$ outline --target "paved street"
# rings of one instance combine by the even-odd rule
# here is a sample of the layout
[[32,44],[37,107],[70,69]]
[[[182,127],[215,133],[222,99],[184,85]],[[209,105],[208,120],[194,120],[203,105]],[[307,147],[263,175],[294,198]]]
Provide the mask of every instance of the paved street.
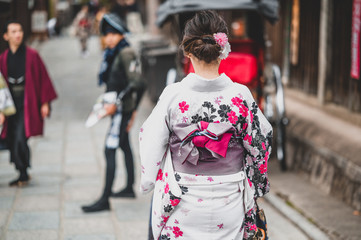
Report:
[[[105,162],[103,156],[103,141],[109,123],[108,119],[103,120],[92,128],[86,129],[83,124],[96,98],[104,90],[97,87],[97,73],[101,55],[98,39],[94,36],[90,42],[90,56],[84,59],[79,56],[78,42],[74,39],[66,37],[51,40],[39,46],[39,50],[53,79],[59,98],[53,105],[53,113],[51,117],[46,123],[45,137],[31,139],[32,167],[30,171],[32,178],[31,184],[24,188],[8,188],[8,182],[17,176],[13,166],[9,164],[7,151],[0,152],[0,240],[110,240],[147,239],[147,231],[150,197],[140,195],[138,191],[139,181],[139,160],[137,134],[141,124],[150,112],[153,106],[147,97],[143,98],[135,125],[131,133],[131,142],[134,150],[136,171],[136,184],[137,196],[136,200],[122,199],[111,199],[112,211],[94,214],[83,214],[80,205],[90,203],[100,196],[103,185],[104,166]],[[264,207],[268,221],[270,239],[283,240],[293,239],[298,240],[308,239],[299,229],[293,225],[273,207],[263,200],[260,204]],[[122,188],[125,177],[124,166],[121,153],[119,152],[117,166],[117,175],[114,190],[118,190]]]

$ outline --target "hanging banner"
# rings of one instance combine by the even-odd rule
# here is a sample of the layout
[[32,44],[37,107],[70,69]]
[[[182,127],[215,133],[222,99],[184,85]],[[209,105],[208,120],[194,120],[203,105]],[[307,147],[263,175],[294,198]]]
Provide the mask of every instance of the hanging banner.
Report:
[[360,39],[361,17],[361,0],[354,0],[353,3],[352,25],[351,49],[351,77],[355,79],[359,79],[360,77]]
[[299,48],[300,28],[300,4],[299,0],[295,0],[293,1],[292,12],[291,28],[290,39],[290,57],[292,65],[296,65],[298,64],[299,54]]
[[35,11],[32,13],[31,22],[31,28],[32,32],[38,32],[36,33],[46,32],[47,28],[47,12],[45,11]]

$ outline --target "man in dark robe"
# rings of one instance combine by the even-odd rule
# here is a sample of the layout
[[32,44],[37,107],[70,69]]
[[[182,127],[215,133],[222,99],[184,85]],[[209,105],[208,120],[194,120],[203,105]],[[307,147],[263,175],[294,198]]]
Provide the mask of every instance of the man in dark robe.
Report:
[[23,38],[24,34],[21,24],[16,21],[9,21],[4,28],[3,37],[8,42],[9,48],[0,55],[0,70],[7,82],[16,107],[16,114],[6,118],[0,112],[0,124],[4,124],[1,134],[1,139],[6,139],[10,152],[10,161],[14,163],[16,168],[20,174],[18,178],[8,184],[11,186],[22,186],[28,183],[30,179],[26,169],[30,167],[30,150],[27,142],[30,137],[43,134],[43,129],[44,119],[50,115],[50,102],[56,98],[57,96],[44,64],[39,55],[35,50],[28,47],[23,43]]

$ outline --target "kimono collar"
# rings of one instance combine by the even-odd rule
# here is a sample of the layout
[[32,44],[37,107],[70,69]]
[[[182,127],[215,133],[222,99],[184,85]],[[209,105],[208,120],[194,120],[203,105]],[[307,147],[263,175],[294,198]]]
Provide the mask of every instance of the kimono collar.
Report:
[[232,81],[228,76],[223,73],[218,77],[214,79],[206,79],[194,73],[190,73],[182,80],[182,84],[183,83],[190,88],[195,91],[202,92],[212,92],[221,91],[225,89],[230,86],[233,82]]

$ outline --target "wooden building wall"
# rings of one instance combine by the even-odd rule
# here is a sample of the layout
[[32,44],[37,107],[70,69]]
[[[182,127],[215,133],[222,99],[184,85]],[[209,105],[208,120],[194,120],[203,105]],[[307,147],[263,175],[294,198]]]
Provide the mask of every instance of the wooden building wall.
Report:
[[23,26],[25,40],[28,35],[30,35],[31,31],[31,26],[30,11],[28,8],[28,0],[13,0],[6,3],[1,3],[0,7],[2,8],[0,11],[0,27],[1,31],[0,46],[0,52],[7,48],[7,44],[3,39],[2,35],[4,26],[8,20],[14,20],[12,19],[18,20]]
[[11,14],[11,3],[5,2],[0,2],[0,29],[1,33],[0,40],[0,52],[2,52],[7,46],[6,42],[4,41],[2,36],[3,34],[3,29],[4,25]]
[[12,14],[11,18],[17,20],[22,24],[25,36],[24,34],[24,36],[27,37],[31,34],[31,21],[30,10],[28,7],[28,1],[26,0],[13,0],[12,3]]
[[309,94],[315,95],[317,94],[318,76],[318,67],[319,33],[320,11],[320,0],[300,0],[299,3],[299,12],[300,16],[299,21],[299,36],[298,59],[297,65],[291,64],[290,69],[290,86],[301,90]]
[[268,42],[269,46],[267,46],[266,57],[268,59],[282,68],[283,67],[284,55],[285,50],[288,39],[286,38],[285,34],[289,19],[288,14],[287,8],[289,0],[280,0],[279,16],[279,20],[274,24],[272,24],[266,21],[265,26],[265,40]]
[[361,112],[361,102],[360,98],[361,94],[361,83],[359,78],[358,80],[350,78],[351,60],[351,44],[352,22],[352,12],[353,0],[345,0],[341,1],[337,0],[333,0],[332,3],[333,25],[332,30],[330,47],[332,50],[332,56],[331,65],[329,69],[329,75],[326,84],[326,100],[343,106],[352,111]]
[[[266,37],[272,43],[269,49],[270,57],[271,61],[277,63],[280,67],[287,66],[285,56],[290,56],[290,73],[288,85],[289,87],[298,89],[303,92],[316,96],[318,88],[318,73],[320,24],[321,4],[321,0],[280,0],[280,20],[274,25],[266,24]],[[325,86],[325,104],[333,103],[344,107],[353,112],[361,113],[361,79],[353,79],[350,77],[351,65],[351,45],[352,23],[353,0],[329,0],[328,4],[328,17],[329,17],[327,29],[328,33],[327,50],[328,52],[326,81]],[[296,1],[299,3],[299,32],[298,55],[296,64],[292,64],[291,50],[287,46],[290,40],[292,45],[291,37],[286,35],[289,25],[286,23],[291,23],[292,17],[287,19],[287,7],[290,4],[294,6]]]

